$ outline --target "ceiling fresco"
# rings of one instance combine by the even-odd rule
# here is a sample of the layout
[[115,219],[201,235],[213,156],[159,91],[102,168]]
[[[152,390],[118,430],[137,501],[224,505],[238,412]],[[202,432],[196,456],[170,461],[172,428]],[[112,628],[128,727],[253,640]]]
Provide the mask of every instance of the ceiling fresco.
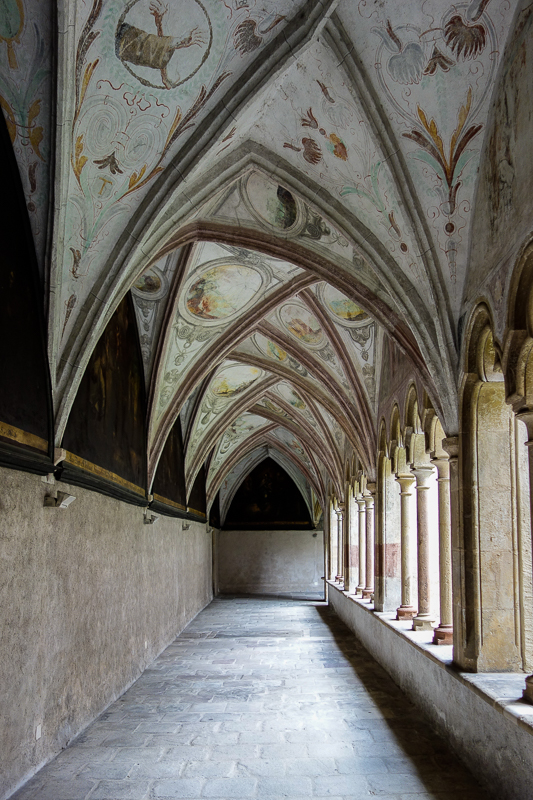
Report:
[[371,477],[375,468],[383,355],[394,350],[417,368],[445,425],[457,428],[458,323],[469,258],[478,173],[498,73],[519,0],[471,0],[462,4],[435,0],[183,0],[89,0],[57,3],[57,15],[48,0],[5,0],[0,23],[0,103],[18,164],[43,281],[58,448],[88,360],[119,303],[130,291],[138,327],[148,402],[147,470],[151,486],[168,434],[179,418],[183,434],[187,491],[205,465],[209,503],[219,490],[222,506],[258,458],[272,456],[291,474],[311,509],[323,502],[328,481],[342,495],[344,464],[356,454]]

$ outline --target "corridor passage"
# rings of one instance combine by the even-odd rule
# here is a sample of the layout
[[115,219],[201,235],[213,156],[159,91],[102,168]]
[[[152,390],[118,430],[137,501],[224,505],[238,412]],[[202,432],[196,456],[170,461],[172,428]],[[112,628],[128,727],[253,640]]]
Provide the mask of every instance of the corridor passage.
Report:
[[420,718],[419,713],[323,602],[282,599],[219,598],[203,611],[118,701],[87,729],[83,735],[14,796],[18,800],[140,800],[146,798],[259,798],[263,800],[318,798],[361,800],[375,797],[384,800],[485,800],[489,797],[443,743]]

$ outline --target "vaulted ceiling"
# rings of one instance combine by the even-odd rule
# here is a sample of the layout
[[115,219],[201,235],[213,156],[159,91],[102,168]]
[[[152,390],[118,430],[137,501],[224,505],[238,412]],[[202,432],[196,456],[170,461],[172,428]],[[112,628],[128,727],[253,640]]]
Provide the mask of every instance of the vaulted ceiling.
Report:
[[98,339],[124,294],[131,289],[135,305],[149,400],[148,480],[153,479],[168,433],[179,416],[184,436],[186,483],[189,490],[202,465],[206,465],[208,502],[219,492],[224,510],[242,479],[261,458],[272,455],[290,472],[315,516],[315,499],[323,501],[328,481],[342,494],[344,464],[354,454],[371,475],[374,467],[383,340],[391,338],[419,372],[446,427],[456,427],[457,330],[468,265],[471,220],[480,158],[497,73],[514,14],[514,4],[483,0],[455,4],[435,0],[180,0],[179,4],[155,0],[59,2],[55,19],[52,4],[8,0],[0,34],[0,100],[19,165],[48,300],[49,348],[59,447],[82,374]]

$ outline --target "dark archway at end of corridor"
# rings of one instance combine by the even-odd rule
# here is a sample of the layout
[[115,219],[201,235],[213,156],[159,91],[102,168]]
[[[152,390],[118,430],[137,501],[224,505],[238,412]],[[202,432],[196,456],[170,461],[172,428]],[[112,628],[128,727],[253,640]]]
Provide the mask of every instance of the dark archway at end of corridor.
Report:
[[271,595],[310,599],[322,599],[324,595],[323,571],[324,563],[324,546],[323,531],[314,528],[308,506],[298,487],[284,469],[271,458],[266,458],[245,477],[235,494],[220,530],[216,531],[215,588],[221,594]]

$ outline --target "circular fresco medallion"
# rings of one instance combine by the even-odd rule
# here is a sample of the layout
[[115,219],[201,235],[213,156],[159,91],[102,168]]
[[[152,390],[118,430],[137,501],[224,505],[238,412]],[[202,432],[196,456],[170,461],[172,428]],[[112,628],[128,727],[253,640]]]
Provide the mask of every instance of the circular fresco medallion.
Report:
[[302,204],[289,190],[269,179],[260,172],[252,171],[245,182],[243,189],[243,195],[245,203],[255,218],[268,228],[293,234],[299,233],[305,222],[305,216],[302,212]]
[[247,266],[228,264],[218,264],[192,277],[185,291],[185,311],[198,322],[199,320],[209,324],[218,324],[222,321],[230,321],[237,316],[245,307],[249,305],[261,287],[263,280],[262,274],[257,270]]
[[368,322],[370,319],[368,313],[361,308],[353,301],[334,287],[330,285],[326,285],[323,291],[323,300],[326,306],[333,316],[342,322],[357,323]]
[[229,366],[219,372],[213,379],[210,386],[211,392],[218,397],[225,397],[229,398],[241,393],[262,375],[261,369],[245,365],[235,364],[237,365]]
[[160,299],[166,294],[167,288],[167,282],[162,272],[156,267],[150,267],[135,281],[132,287],[132,292],[137,296],[146,300],[150,300],[155,301]]
[[173,89],[188,81],[204,64],[210,53],[213,37],[211,22],[208,13],[200,0],[182,0],[177,4],[169,4],[161,0],[130,0],[119,19],[115,34],[115,53],[127,71],[143,85],[161,89]]
[[295,304],[288,304],[282,307],[280,314],[280,318],[283,324],[290,334],[305,345],[312,347],[316,347],[322,344],[324,337],[324,332],[319,322],[314,315],[303,306]]

